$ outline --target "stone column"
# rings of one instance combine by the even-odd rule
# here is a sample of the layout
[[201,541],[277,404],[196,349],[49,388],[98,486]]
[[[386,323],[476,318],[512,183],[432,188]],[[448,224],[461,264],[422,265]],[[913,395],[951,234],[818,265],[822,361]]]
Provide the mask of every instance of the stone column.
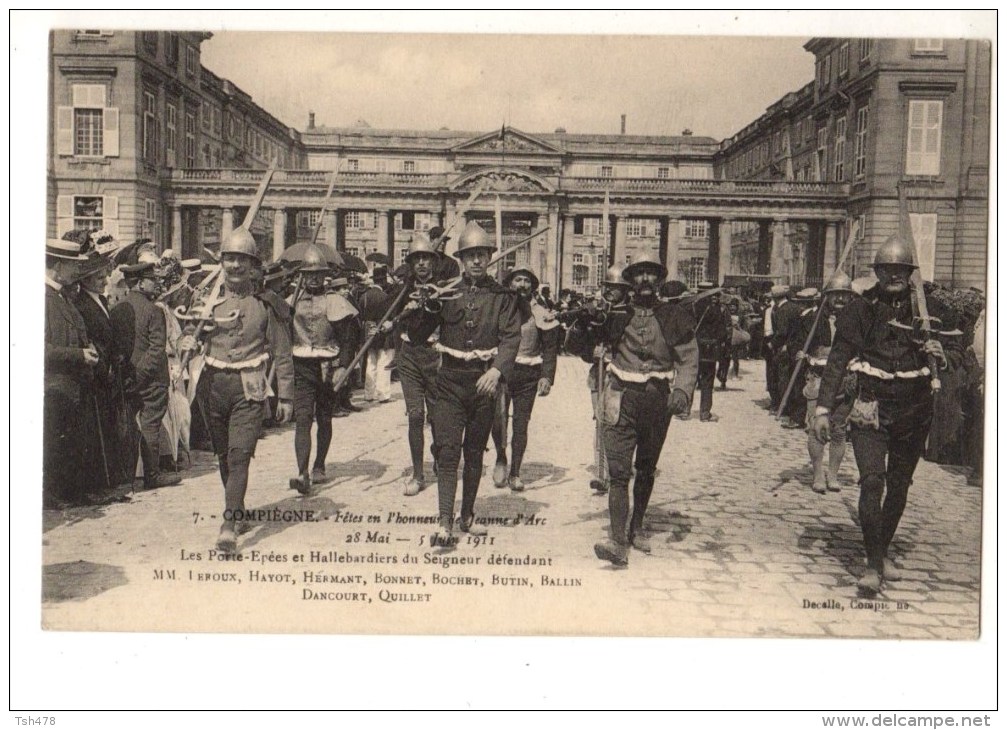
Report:
[[681,241],[681,228],[682,224],[681,219],[673,217],[667,217],[664,222],[665,234],[667,239],[666,248],[666,258],[664,262],[668,270],[668,280],[674,280],[679,278],[678,264]]
[[615,215],[615,224],[614,229],[615,233],[613,246],[609,264],[610,265],[614,262],[624,264],[626,253],[626,217],[622,215]]
[[840,254],[838,238],[838,234],[839,222],[833,221],[825,222],[824,242],[823,287],[825,282],[824,278],[832,275],[836,268]]
[[728,219],[721,219],[719,223],[718,277],[715,283],[722,284],[725,278],[731,271],[732,235],[732,220]]
[[757,221],[758,225],[758,239],[757,274],[766,275],[771,273],[772,249],[771,221],[766,219],[761,219]]
[[[561,224],[562,258],[562,270],[559,284],[559,288],[570,288],[572,284],[573,248],[572,234],[571,233],[572,226],[568,225],[571,216],[563,215]],[[558,299],[558,289],[553,295]]]
[[171,205],[172,220],[171,231],[171,247],[180,260],[183,258],[182,221],[182,210],[180,205]]
[[390,258],[389,270],[393,269],[394,263],[393,255],[394,255],[392,240],[390,233],[393,229],[390,219],[391,211],[379,209],[376,213],[377,230],[376,247],[379,252],[383,252]]
[[775,276],[787,274],[787,257],[786,248],[788,245],[786,237],[786,221],[782,220],[774,220],[772,224],[772,236],[770,266],[770,273]]
[[285,208],[276,208],[273,212],[273,247],[272,252],[274,261],[278,259],[285,249],[286,237],[287,214]]
[[545,236],[545,249],[546,257],[545,270],[541,272],[543,285],[549,285],[554,299],[560,285],[557,278],[557,268],[560,240],[560,217],[558,211],[554,209],[548,212],[548,224],[550,229]]
[[222,209],[221,238],[221,243],[227,240],[234,228],[234,219],[233,208],[227,207]]
[[324,244],[334,249],[337,248],[337,234],[338,222],[337,211],[333,209],[329,209],[324,212],[323,217],[324,239]]

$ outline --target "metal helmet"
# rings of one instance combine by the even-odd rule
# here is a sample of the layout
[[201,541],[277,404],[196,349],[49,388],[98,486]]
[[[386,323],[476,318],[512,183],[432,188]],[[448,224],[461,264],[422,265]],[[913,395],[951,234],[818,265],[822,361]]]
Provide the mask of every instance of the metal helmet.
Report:
[[413,257],[418,254],[425,253],[437,256],[439,255],[437,249],[431,242],[428,236],[422,232],[418,232],[413,235],[409,253],[406,255],[405,260],[410,263]]
[[532,292],[538,290],[540,282],[536,274],[528,268],[520,267],[512,270],[504,277],[503,284],[504,286],[509,287],[511,282],[518,274],[522,274],[526,276],[530,279]]
[[221,254],[228,253],[237,253],[246,255],[261,263],[261,259],[256,241],[248,229],[242,226],[233,230],[221,247]]
[[661,262],[655,252],[646,250],[639,253],[630,264],[626,266],[623,272],[623,278],[628,282],[632,282],[633,277],[641,268],[656,268],[658,271],[658,280],[660,281],[665,279],[667,275],[667,269]]
[[905,241],[900,235],[897,234],[890,237],[881,245],[876,253],[874,262],[874,266],[883,265],[900,265],[914,268],[918,268],[914,261],[912,244]]
[[462,232],[458,240],[458,249],[454,255],[460,258],[461,254],[467,250],[480,249],[495,251],[496,249],[491,240],[489,235],[479,224],[474,221],[470,221]]
[[824,293],[828,294],[832,292],[853,292],[851,278],[845,272],[837,271],[827,282],[824,288]]
[[625,266],[618,263],[614,263],[607,269],[603,283],[605,286],[619,286],[626,287],[630,285],[628,283],[623,277]]
[[324,272],[330,270],[330,266],[323,253],[316,244],[310,244],[305,249],[299,271],[304,273],[313,272]]

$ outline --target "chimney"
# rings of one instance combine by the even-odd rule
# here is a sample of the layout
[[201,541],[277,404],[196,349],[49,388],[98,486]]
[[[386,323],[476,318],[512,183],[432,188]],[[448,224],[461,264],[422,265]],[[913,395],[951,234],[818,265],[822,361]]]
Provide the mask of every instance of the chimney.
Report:
[[683,130],[682,131],[682,136],[691,136],[693,135],[693,131],[691,129],[687,128]]
[[554,133],[557,134],[566,134],[567,130],[563,127],[556,127]]
[[309,111],[308,125],[308,129],[311,130],[315,129],[315,114],[313,111]]
[[624,135],[626,132],[626,114],[622,114],[621,117],[621,131],[620,133]]

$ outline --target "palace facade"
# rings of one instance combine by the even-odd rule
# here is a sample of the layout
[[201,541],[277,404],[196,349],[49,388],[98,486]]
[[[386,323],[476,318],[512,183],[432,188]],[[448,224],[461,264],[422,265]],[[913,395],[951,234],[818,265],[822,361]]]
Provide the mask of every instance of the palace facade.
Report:
[[[911,207],[913,228],[924,249],[924,270],[941,283],[984,287],[989,155],[989,46],[976,41],[926,41],[929,52],[915,54],[916,41],[871,41],[865,56],[857,40],[814,39],[805,46],[819,58],[819,79],[773,104],[764,115],[727,141],[694,135],[654,136],[527,132],[510,127],[472,132],[332,128],[317,124],[312,113],[302,131],[283,125],[235,85],[200,66],[199,46],[210,34],[66,30],[52,33],[50,87],[49,236],[81,225],[108,229],[126,241],[144,235],[188,258],[212,251],[241,220],[267,165],[278,167],[252,228],[264,256],[271,259],[292,243],[309,239],[321,216],[320,242],[361,256],[377,251],[403,262],[414,232],[452,223],[476,187],[481,191],[465,217],[482,223],[505,247],[534,233],[540,234],[504,262],[504,267],[531,265],[553,289],[595,290],[611,261],[627,262],[642,249],[656,250],[674,277],[692,284],[733,274],[767,274],[790,283],[818,284],[836,265],[852,216],[866,223],[851,266],[863,268],[894,227],[900,199]],[[321,210],[329,186],[334,190],[329,205]]]

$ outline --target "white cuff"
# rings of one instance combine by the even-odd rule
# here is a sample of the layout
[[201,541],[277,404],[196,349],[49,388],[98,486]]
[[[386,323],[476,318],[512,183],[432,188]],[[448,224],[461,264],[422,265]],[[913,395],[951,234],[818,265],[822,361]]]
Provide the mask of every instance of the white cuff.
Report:
[[815,416],[826,416],[830,415],[830,411],[827,407],[821,406],[816,406],[815,411]]

